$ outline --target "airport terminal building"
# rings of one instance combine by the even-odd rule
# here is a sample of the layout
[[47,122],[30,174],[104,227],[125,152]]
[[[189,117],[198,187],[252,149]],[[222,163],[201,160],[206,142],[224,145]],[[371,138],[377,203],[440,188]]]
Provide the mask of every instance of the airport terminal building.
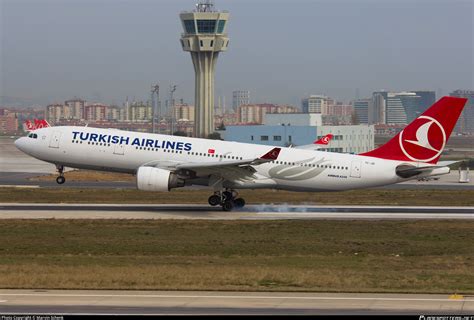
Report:
[[322,126],[321,114],[315,114],[296,113],[292,114],[265,114],[264,125],[243,125],[227,126],[225,131],[219,131],[223,140],[277,146],[296,146],[310,144],[317,139],[330,133],[334,135],[333,139],[328,146],[319,150],[325,151],[347,153],[361,153],[374,149],[374,125],[368,125]]

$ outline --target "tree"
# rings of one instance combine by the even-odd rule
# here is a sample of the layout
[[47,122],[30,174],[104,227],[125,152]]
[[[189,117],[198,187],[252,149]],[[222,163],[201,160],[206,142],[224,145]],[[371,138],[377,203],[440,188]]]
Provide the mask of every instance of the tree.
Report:
[[220,133],[216,132],[214,132],[210,134],[207,137],[207,139],[218,140],[222,140]]
[[217,128],[217,130],[221,131],[225,131],[226,129],[224,122],[223,120],[221,123]]
[[175,136],[181,136],[186,137],[188,136],[186,132],[182,131],[177,131],[172,134]]

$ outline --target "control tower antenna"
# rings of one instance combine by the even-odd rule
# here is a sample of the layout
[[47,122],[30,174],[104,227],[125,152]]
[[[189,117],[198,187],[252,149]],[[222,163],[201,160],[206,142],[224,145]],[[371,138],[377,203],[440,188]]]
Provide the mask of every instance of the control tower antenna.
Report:
[[196,10],[192,12],[184,12],[180,14],[180,17],[184,31],[181,37],[181,44],[184,51],[190,52],[195,72],[195,136],[205,138],[214,131],[214,79],[215,67],[219,53],[227,50],[229,42],[226,32],[227,23],[229,18],[229,12],[219,12],[215,10],[213,2],[209,0],[202,0],[196,6]]
[[214,9],[214,4],[212,0],[203,0],[196,4],[196,12],[215,12]]

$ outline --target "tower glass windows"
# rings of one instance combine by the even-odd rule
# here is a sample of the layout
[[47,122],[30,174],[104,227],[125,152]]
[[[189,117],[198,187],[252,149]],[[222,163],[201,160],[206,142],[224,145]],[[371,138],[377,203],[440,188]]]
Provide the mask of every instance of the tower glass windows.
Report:
[[197,25],[198,33],[215,33],[216,25],[217,20],[209,20],[199,19],[201,20],[197,20]]
[[196,33],[195,29],[195,25],[194,20],[184,20],[185,27],[186,31],[186,33],[194,34]]
[[217,33],[222,33],[224,32],[225,22],[227,21],[223,20],[219,20],[218,23],[218,28]]

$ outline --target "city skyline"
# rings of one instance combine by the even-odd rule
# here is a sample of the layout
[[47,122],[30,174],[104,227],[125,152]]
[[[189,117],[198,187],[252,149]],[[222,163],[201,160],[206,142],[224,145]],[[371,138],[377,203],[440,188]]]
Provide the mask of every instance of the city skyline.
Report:
[[[232,101],[232,90],[250,90],[253,103],[272,102],[299,106],[302,97],[312,94],[324,94],[345,101],[367,97],[374,91],[433,90],[446,95],[454,89],[473,89],[473,4],[469,1],[401,1],[291,1],[244,1],[216,0],[217,9],[231,11],[229,35],[233,38],[216,73],[216,97],[225,96],[228,102]],[[180,11],[192,11],[195,1],[143,0],[130,2],[101,0],[89,1],[56,1],[52,0],[22,1],[0,0],[2,36],[0,95],[30,99],[40,104],[52,103],[76,96],[91,101],[121,105],[126,96],[147,99],[150,85],[157,82],[166,87],[171,83],[178,84],[177,96],[191,103],[194,93],[194,76],[189,58],[182,52],[178,38],[182,31],[178,18]]]
[[[221,130],[229,125],[245,126],[266,125],[266,117],[271,115],[280,116],[279,121],[289,126],[301,126],[301,120],[294,124],[292,117],[310,117],[316,116],[323,125],[332,126],[344,126],[357,125],[368,126],[375,125],[376,134],[392,135],[400,131],[406,124],[410,123],[436,101],[436,93],[432,91],[392,92],[381,91],[373,93],[371,99],[352,100],[351,104],[346,104],[330,97],[318,95],[312,95],[302,100],[302,111],[294,106],[268,103],[258,104],[242,104],[230,113],[223,113],[220,109],[213,117],[214,128]],[[44,119],[54,126],[80,126],[89,125],[110,128],[148,132],[155,132],[152,122],[153,114],[150,102],[128,102],[122,107],[100,103],[91,102],[81,99],[70,99],[62,103],[50,104],[45,107],[41,106],[24,108],[11,108],[0,107],[0,133],[7,134],[17,134],[26,128],[23,124],[26,119],[37,123],[38,119]],[[179,135],[193,136],[195,123],[194,113],[195,106],[181,102],[172,106],[171,112],[174,116],[160,116],[156,127],[159,133],[175,133]],[[467,104],[453,132],[464,135],[472,135],[474,131],[474,90],[454,90],[449,96],[469,98]]]

